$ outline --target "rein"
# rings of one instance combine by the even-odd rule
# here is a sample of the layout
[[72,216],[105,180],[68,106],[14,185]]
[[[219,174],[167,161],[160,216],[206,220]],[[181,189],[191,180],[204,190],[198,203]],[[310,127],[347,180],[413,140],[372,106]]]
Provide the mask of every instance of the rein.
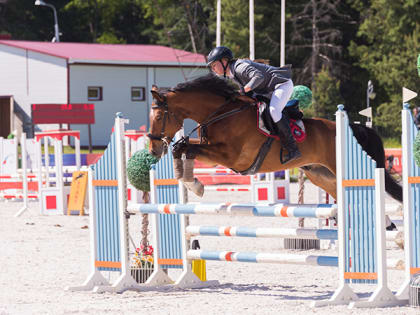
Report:
[[[174,143],[174,151],[176,148],[183,147],[189,144],[189,138],[192,133],[199,129],[201,136],[200,143],[206,142],[207,134],[207,127],[212,124],[233,115],[238,113],[254,105],[255,104],[249,103],[245,104],[240,107],[221,114],[219,114],[222,109],[227,105],[231,103],[236,97],[230,97],[215,110],[204,122],[197,125],[194,129],[190,131],[188,135],[182,137]],[[164,114],[162,128],[159,136],[153,135],[150,132],[146,135],[152,140],[158,140],[163,141],[167,148],[172,141],[172,138],[165,136],[165,131],[167,120],[169,121],[171,114],[179,124],[182,128],[183,123],[178,120],[173,112],[169,111],[168,104],[165,96],[163,101],[156,100],[156,105],[151,107],[154,109],[164,109]]]
[[232,102],[236,98],[230,98],[218,107],[204,122],[199,124],[192,130],[191,130],[187,136],[184,136],[174,143],[174,148],[188,144],[190,135],[196,130],[200,129],[200,144],[206,142],[207,134],[207,127],[212,124],[242,111],[254,105],[249,103],[243,105],[239,108],[234,109],[216,116],[224,107]]

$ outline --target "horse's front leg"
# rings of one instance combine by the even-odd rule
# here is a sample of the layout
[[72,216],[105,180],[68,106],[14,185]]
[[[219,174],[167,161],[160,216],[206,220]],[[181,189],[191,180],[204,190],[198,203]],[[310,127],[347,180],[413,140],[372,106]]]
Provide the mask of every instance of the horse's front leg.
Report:
[[188,147],[188,144],[184,143],[179,143],[175,146],[174,146],[172,151],[173,157],[174,175],[177,180],[181,180],[183,178],[184,174],[184,167],[183,163],[182,156],[186,151]]
[[199,158],[215,162],[218,158],[216,147],[214,145],[200,144],[189,144],[185,152],[186,156],[183,165],[183,175],[182,180],[187,188],[192,191],[197,195],[201,197],[204,193],[204,186],[198,179],[194,177],[194,162],[195,158],[199,157]]
[[175,178],[179,180],[183,178],[184,176],[184,162],[182,159],[182,155],[186,153],[187,159],[194,159],[196,154],[195,155],[196,149],[189,148],[191,147],[200,144],[200,139],[189,139],[189,141],[187,142],[179,142],[175,145],[174,145],[172,150],[174,161],[173,159],[174,172]]

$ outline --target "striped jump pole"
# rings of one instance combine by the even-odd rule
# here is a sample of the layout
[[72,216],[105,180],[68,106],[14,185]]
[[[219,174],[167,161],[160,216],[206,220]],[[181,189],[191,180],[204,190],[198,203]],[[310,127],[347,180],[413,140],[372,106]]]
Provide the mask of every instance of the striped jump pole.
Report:
[[332,204],[283,204],[267,205],[231,204],[228,210],[231,215],[250,215],[254,216],[275,217],[316,218],[334,218],[337,214],[337,206]]
[[[237,262],[260,263],[290,264],[319,266],[338,267],[339,265],[339,260],[337,256],[308,255],[296,254],[266,253],[244,252],[220,251],[190,250],[187,253],[188,259],[200,259],[216,261]],[[387,269],[399,270],[401,269],[402,261],[398,259],[387,259]]]
[[225,236],[244,237],[267,238],[292,238],[309,239],[332,240],[337,240],[337,230],[329,229],[320,229],[300,228],[296,229],[290,228],[258,228],[235,226],[186,226],[186,233],[188,237],[197,236]]
[[188,259],[200,259],[218,261],[246,262],[251,263],[265,263],[288,264],[295,264],[319,266],[329,266],[334,267],[338,266],[338,257],[330,256],[305,255],[291,254],[265,253],[243,252],[217,251],[193,250],[188,250],[187,255]]
[[[317,240],[338,240],[338,231],[334,229],[304,228],[259,228],[235,226],[186,226],[186,233],[188,237],[197,236],[226,236],[245,237],[268,238],[306,239]],[[386,241],[395,241],[398,239],[402,238],[403,231],[386,231]]]
[[239,216],[277,217],[292,217],[315,218],[331,218],[337,216],[337,206],[333,204],[317,204],[311,205],[289,204],[278,204],[269,206],[252,204],[210,204],[203,204],[132,204],[128,206],[128,211],[137,211],[141,213],[179,214],[186,214],[190,215],[195,214],[205,214],[212,215],[223,214]]

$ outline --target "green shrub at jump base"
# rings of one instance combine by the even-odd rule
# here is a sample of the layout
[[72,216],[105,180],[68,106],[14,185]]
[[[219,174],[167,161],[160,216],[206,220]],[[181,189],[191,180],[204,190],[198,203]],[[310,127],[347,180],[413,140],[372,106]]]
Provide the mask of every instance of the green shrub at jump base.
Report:
[[130,183],[138,190],[146,192],[150,192],[150,179],[149,172],[152,165],[158,163],[159,159],[150,154],[147,149],[136,151],[127,162],[127,176]]

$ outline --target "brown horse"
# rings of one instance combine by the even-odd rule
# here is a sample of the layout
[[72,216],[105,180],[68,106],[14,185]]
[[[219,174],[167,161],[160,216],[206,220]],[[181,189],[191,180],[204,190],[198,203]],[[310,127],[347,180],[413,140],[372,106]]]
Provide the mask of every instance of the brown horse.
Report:
[[[151,140],[150,151],[154,156],[161,156],[175,134],[182,126],[183,120],[189,118],[206,127],[206,143],[190,143],[183,148],[188,158],[195,158],[213,166],[217,164],[239,171],[247,170],[254,161],[261,146],[267,138],[257,130],[257,107],[250,104],[255,100],[238,94],[235,87],[230,85],[227,81],[210,74],[194,80],[179,84],[175,88],[167,90],[151,90],[154,102],[150,112],[151,127],[149,136]],[[302,168],[308,178],[336,199],[336,187],[335,122],[320,118],[303,119],[307,135],[306,139],[297,146],[303,155],[298,159],[282,165],[280,158],[281,143],[275,140],[258,172],[269,172],[294,168]],[[354,135],[365,151],[376,161],[379,168],[385,168],[385,156],[382,141],[374,130],[360,125],[351,125]],[[402,201],[402,192],[400,187],[387,172],[386,176],[386,190],[397,200]],[[208,124],[209,120],[239,108],[244,109],[239,112]]]

